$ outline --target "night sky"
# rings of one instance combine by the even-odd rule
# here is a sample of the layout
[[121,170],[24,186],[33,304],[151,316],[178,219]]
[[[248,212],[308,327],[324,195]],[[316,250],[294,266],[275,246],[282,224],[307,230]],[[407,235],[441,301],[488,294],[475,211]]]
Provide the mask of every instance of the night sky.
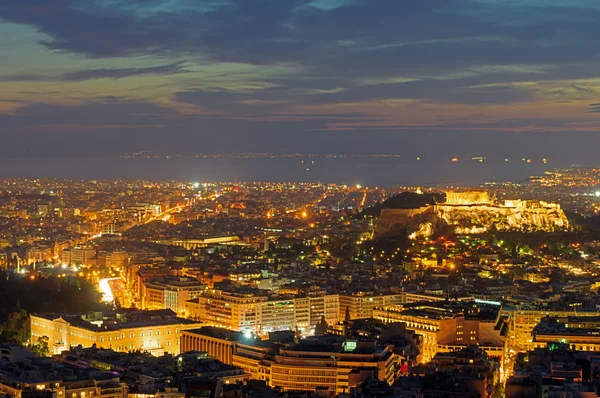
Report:
[[429,148],[432,152],[452,152],[479,155],[482,151],[527,152],[594,161],[600,141],[600,2],[592,0],[99,0],[1,0],[0,5],[0,150],[1,156],[115,154],[140,150],[201,152],[266,151],[409,153]]

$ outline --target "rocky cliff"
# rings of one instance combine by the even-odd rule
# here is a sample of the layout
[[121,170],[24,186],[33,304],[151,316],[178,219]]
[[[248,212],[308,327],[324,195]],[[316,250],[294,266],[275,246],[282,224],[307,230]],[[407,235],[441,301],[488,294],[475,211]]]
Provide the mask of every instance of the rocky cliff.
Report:
[[434,231],[448,227],[460,234],[484,233],[492,230],[505,231],[550,231],[565,230],[570,227],[566,215],[558,205],[541,202],[520,202],[520,206],[513,206],[490,204],[468,204],[464,205],[450,204],[440,204],[425,206],[414,209],[382,209],[379,222],[376,227],[376,235],[383,235],[393,234],[402,229],[406,229],[411,237],[431,235]]

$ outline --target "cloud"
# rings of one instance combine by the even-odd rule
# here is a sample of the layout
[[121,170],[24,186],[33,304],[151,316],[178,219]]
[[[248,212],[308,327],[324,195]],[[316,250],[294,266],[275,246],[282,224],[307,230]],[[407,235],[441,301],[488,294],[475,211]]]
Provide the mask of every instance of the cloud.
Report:
[[593,104],[589,104],[588,109],[589,112],[600,113],[600,103],[591,103]]
[[163,65],[137,68],[106,68],[96,69],[78,70],[56,75],[34,74],[17,74],[0,76],[0,81],[58,81],[73,82],[104,78],[113,79],[120,79],[130,77],[145,75],[159,75],[163,76],[186,72],[183,61]]
[[[7,0],[0,2],[0,20],[29,27],[40,58],[39,64],[6,70],[0,80],[0,88],[10,100],[10,110],[27,111],[26,119],[18,112],[11,120],[11,127],[43,130],[49,126],[74,131],[86,125],[83,119],[65,123],[73,112],[97,112],[112,120],[93,124],[127,130],[128,122],[140,126],[158,125],[164,130],[185,132],[189,140],[207,130],[223,132],[229,128],[244,137],[246,126],[256,135],[262,127],[270,139],[288,145],[271,130],[277,128],[298,133],[328,130],[361,131],[422,129],[458,129],[462,126],[483,131],[593,130],[598,112],[597,104],[587,105],[600,94],[600,55],[595,38],[600,35],[600,8],[586,1],[561,2],[557,0],[505,1],[479,0],[223,0],[198,1],[192,0]],[[136,89],[135,76],[152,76],[152,81],[142,83],[153,90]],[[58,93],[43,82],[70,82]],[[62,103],[51,121],[47,103]],[[132,134],[144,141],[143,128],[131,127]],[[158,121],[137,117],[142,109]],[[45,67],[44,59],[51,59],[53,68]],[[584,126],[573,124],[576,119],[589,124]],[[86,81],[106,78],[99,84]]]
[[[336,58],[374,60],[384,56],[396,66],[401,59],[406,66],[443,61],[452,64],[490,57],[492,62],[519,63],[540,62],[539,57],[556,60],[563,56],[555,50],[567,51],[568,59],[590,57],[589,51],[583,52],[600,31],[597,22],[600,10],[550,5],[524,5],[518,8],[473,0],[403,0],[381,0],[376,3],[364,0],[341,2],[332,8],[317,7],[309,0],[272,1],[268,0],[246,0],[214,1],[207,7],[204,3],[178,0],[142,2],[94,0],[79,1],[57,0],[50,3],[44,0],[10,1],[0,6],[0,17],[7,21],[34,26],[49,37],[41,43],[51,49],[84,54],[91,57],[106,57],[145,53],[159,54],[194,53],[208,56],[215,60],[261,64],[279,62],[298,62],[308,66],[325,61],[331,64]],[[524,44],[532,47],[530,51],[523,51]]]

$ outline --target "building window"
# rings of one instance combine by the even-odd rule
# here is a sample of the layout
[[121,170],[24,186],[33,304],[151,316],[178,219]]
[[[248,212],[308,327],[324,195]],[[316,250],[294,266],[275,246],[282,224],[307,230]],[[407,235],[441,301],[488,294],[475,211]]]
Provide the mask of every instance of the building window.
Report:
[[130,338],[133,338],[134,336],[134,332],[130,332]]
[[140,332],[140,337],[144,337],[144,332]]
[[179,328],[176,328],[175,331],[176,334],[180,333],[179,332]]
[[123,333],[121,333],[120,337],[121,339],[125,338],[125,334]]
[[160,334],[160,330],[157,330],[156,333],[157,336],[161,335]]
[[148,336],[152,336],[152,331],[150,331],[152,330],[148,331]]

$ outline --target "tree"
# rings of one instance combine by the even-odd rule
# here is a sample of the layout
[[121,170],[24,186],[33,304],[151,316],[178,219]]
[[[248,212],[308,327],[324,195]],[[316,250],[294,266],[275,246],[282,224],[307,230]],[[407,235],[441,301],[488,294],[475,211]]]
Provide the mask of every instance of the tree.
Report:
[[326,321],[324,316],[323,315],[321,319],[315,326],[315,336],[322,336],[326,334],[327,333],[328,325],[327,321]]
[[32,350],[36,355],[41,357],[45,357],[50,355],[49,344],[49,340],[48,336],[41,336],[40,338],[39,336],[37,343],[32,345]]
[[21,310],[20,312],[14,312],[10,313],[7,320],[2,328],[1,340],[10,342],[21,345],[25,343],[29,337],[29,331],[30,327],[29,322],[29,318],[25,310]]
[[505,396],[505,387],[504,383],[499,382],[495,384],[492,391],[492,398],[501,398]]

